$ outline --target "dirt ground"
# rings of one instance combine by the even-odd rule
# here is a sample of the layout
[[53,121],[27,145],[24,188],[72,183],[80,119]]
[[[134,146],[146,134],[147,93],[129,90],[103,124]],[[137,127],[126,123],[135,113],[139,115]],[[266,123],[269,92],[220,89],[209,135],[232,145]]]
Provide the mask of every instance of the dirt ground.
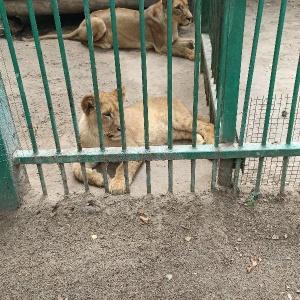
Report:
[[[289,190],[284,198],[276,196],[277,190],[269,187],[264,187],[262,196],[253,205],[244,205],[249,199],[251,186],[242,187],[238,198],[234,198],[229,190],[219,188],[215,194],[210,193],[211,161],[201,160],[196,163],[196,194],[189,193],[190,177],[190,161],[174,161],[174,195],[167,194],[167,162],[151,162],[153,196],[146,196],[146,175],[144,166],[138,173],[131,187],[131,196],[112,196],[104,194],[103,190],[91,186],[91,194],[85,194],[83,186],[72,177],[71,166],[66,165],[70,195],[65,198],[57,165],[43,166],[49,197],[42,197],[36,168],[28,165],[27,170],[32,188],[26,195],[20,209],[0,211],[0,291],[1,299],[162,299],[228,299],[300,300],[300,261],[299,257],[300,241],[300,196],[296,190]],[[15,46],[39,148],[52,149],[54,144],[40,72],[33,43],[15,40]],[[57,41],[42,41],[42,47],[61,146],[65,148],[76,147]],[[299,25],[300,5],[297,0],[289,0],[275,93],[292,93],[300,45],[299,36]],[[251,97],[267,97],[280,0],[268,0],[265,6],[260,45]],[[80,101],[83,95],[92,92],[92,84],[88,51],[84,45],[70,41],[65,42],[77,116],[81,116]],[[14,74],[5,40],[0,38],[0,69],[7,88],[8,97],[13,111],[22,149],[31,149]],[[126,105],[142,100],[142,89],[139,51],[120,51],[123,84],[127,89]],[[173,58],[173,95],[183,101],[188,107],[192,108],[193,74],[193,62],[179,58]],[[149,98],[167,94],[167,78],[166,57],[149,51],[147,55],[148,88]],[[105,90],[113,90],[116,86],[113,55],[112,51],[95,50],[99,88]],[[257,3],[249,0],[247,4],[247,10],[241,79],[240,109],[244,95]],[[208,117],[202,80],[199,93],[200,101],[199,113]],[[38,28],[41,34],[47,33],[50,27],[48,22]],[[63,25],[66,32],[75,27],[67,22]],[[182,32],[185,36],[193,34],[193,27]],[[239,112],[238,121],[242,118]]]
[[54,203],[40,199],[38,204],[28,201],[17,210],[0,212],[0,273],[1,281],[0,292],[2,300],[21,299],[70,299],[195,299],[286,300],[300,300],[300,265],[299,258],[300,236],[300,199],[298,193],[289,194],[285,199],[264,195],[253,208],[242,203],[246,198],[234,199],[229,191],[222,190],[215,194],[204,192],[196,194],[185,193],[180,195],[162,195],[158,197],[101,197],[90,195],[73,196]]

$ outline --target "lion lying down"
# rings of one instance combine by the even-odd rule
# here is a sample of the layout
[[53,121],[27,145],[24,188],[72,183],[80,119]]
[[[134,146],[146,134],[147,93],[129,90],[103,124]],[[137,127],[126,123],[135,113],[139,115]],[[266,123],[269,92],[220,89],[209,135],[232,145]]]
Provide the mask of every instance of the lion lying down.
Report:
[[[103,127],[105,147],[121,147],[121,138],[119,112],[117,90],[110,92],[104,92],[100,94],[101,116]],[[149,120],[149,131],[150,145],[162,145],[167,143],[168,120],[167,101],[167,97],[160,97],[149,100],[149,110],[148,114]],[[82,98],[81,105],[83,114],[79,122],[79,127],[81,142],[83,148],[99,147],[99,143],[97,119],[95,104],[95,100],[93,95],[87,95]],[[144,146],[144,138],[143,103],[137,103],[124,108],[126,128],[126,140],[128,146]],[[173,140],[192,139],[192,116],[189,110],[178,100],[173,100]],[[197,144],[202,144],[206,143],[210,144],[214,144],[214,125],[210,123],[199,115],[197,127]],[[123,162],[117,167],[115,177],[109,182],[109,189],[112,194],[120,194],[125,193],[125,183]],[[89,164],[86,170],[89,183],[97,186],[102,187],[104,183],[102,175],[92,168],[98,164]],[[128,163],[129,175],[129,183],[131,183],[142,162],[133,161]],[[83,181],[80,163],[74,163],[73,166],[74,175],[79,181]],[[125,96],[125,88],[123,88],[123,100]]]
[[[157,3],[152,5],[145,10],[145,18],[146,48],[154,48],[156,52],[163,54],[167,54],[167,0],[161,0]],[[178,38],[178,25],[184,26],[190,24],[192,16],[188,6],[187,0],[173,0],[172,5],[173,9],[172,16],[173,28],[172,26],[173,42],[173,55],[194,60],[194,39]],[[140,38],[139,11],[122,8],[117,8],[116,13],[119,47],[125,49],[140,49]],[[91,13],[91,23],[93,34],[93,40],[94,46],[98,46],[105,49],[111,48],[113,44],[112,31],[110,15],[110,9],[100,10]],[[83,20],[77,29],[70,33],[62,35],[64,39],[73,40],[78,40],[86,44],[88,39],[85,20]],[[41,39],[57,39],[57,34],[52,34],[39,37]]]

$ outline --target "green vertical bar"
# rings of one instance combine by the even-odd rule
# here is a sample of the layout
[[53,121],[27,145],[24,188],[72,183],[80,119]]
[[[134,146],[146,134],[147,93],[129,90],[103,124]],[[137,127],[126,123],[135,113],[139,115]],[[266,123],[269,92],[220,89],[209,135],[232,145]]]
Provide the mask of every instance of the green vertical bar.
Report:
[[[293,95],[290,114],[288,129],[287,137],[286,140],[286,144],[289,145],[291,144],[294,125],[298,99],[300,80],[300,54],[298,60],[298,65],[296,73]],[[284,157],[283,160],[282,174],[281,179],[280,194],[283,194],[285,189],[286,177],[287,168],[288,168],[289,157]]]
[[194,148],[196,147],[197,135],[197,126],[198,108],[199,82],[200,60],[201,38],[201,0],[196,0],[195,7],[195,11],[196,15],[194,16],[195,20],[195,51],[194,72],[194,77],[193,98],[194,98],[193,105],[193,121],[192,142],[192,147]]
[[191,181],[190,190],[191,192],[195,192],[195,176],[196,164],[196,160],[192,159],[194,160],[191,160]]
[[144,7],[144,0],[139,0],[139,8],[140,26],[141,56],[142,81],[143,101],[144,124],[144,128],[145,146],[146,149],[149,149],[149,130],[148,109],[148,103],[147,82],[147,74],[146,55],[145,28]]
[[[287,4],[287,0],[282,0],[281,5],[278,25],[275,46],[270,81],[267,104],[266,113],[263,132],[262,143],[260,143],[264,146],[266,145],[268,134],[269,124],[271,113],[273,98],[275,82],[276,78],[277,68],[280,50],[282,35]],[[255,189],[255,193],[259,193],[264,159],[262,156],[259,160]]]
[[[23,108],[27,125],[28,131],[32,146],[33,152],[36,154],[38,150],[31,118],[29,109],[25,93],[21,75],[19,66],[16,55],[8,21],[4,4],[3,0],[0,0],[0,13],[1,17],[4,27],[6,39],[8,44],[9,50],[13,65],[19,90]],[[44,195],[47,195],[47,191],[44,178],[42,167],[40,164],[37,164],[37,167],[41,185],[42,189]]]
[[172,108],[172,56],[172,1],[167,1],[167,73],[168,97],[168,148],[172,150],[173,144],[173,140],[172,121],[172,113],[173,115]]
[[117,24],[116,17],[115,2],[114,0],[110,0],[111,26],[112,24],[113,45],[115,64],[116,77],[118,96],[119,109],[120,113],[121,132],[122,138],[122,149],[125,150],[126,148],[125,125],[124,110],[122,96],[122,90],[121,71],[120,66],[119,47],[118,43]]
[[216,186],[217,172],[218,160],[216,159],[213,160],[212,173],[211,188],[212,191],[215,191]]
[[79,151],[81,150],[81,146],[78,126],[76,113],[75,108],[74,99],[72,91],[72,87],[69,72],[68,65],[65,48],[64,43],[62,36],[62,32],[60,19],[58,7],[57,0],[51,0],[56,29],[57,35],[60,51],[61,58],[64,74],[67,92],[68,92],[68,97],[70,106],[73,125],[77,146]]
[[[244,102],[242,119],[240,132],[239,143],[239,147],[243,146],[247,120],[248,112],[252,82],[255,64],[257,49],[259,37],[260,30],[262,18],[264,5],[264,0],[260,0],[258,5],[254,35],[253,39],[251,55],[250,59],[248,75]],[[241,163],[241,159],[237,159],[235,171],[234,182],[234,186],[233,190],[234,194],[237,194],[238,186],[239,175]]]
[[[226,37],[228,30],[228,18],[229,4],[227,0],[224,6],[222,29],[221,51],[220,64],[220,69],[219,80],[223,83],[225,76],[226,51],[227,47],[227,42],[228,42]],[[214,142],[215,147],[219,147],[220,135],[220,124],[222,112],[223,90],[223,84],[219,84],[217,94],[219,95],[217,100],[217,114],[215,124],[215,144]],[[212,170],[212,177],[211,188],[214,192],[215,188],[217,175],[217,167],[218,165],[217,160],[214,160]]]
[[38,31],[35,17],[34,13],[34,9],[32,4],[32,0],[26,0],[27,5],[32,29],[33,36],[35,41],[36,51],[40,67],[41,74],[45,92],[46,99],[48,107],[53,134],[57,151],[60,152],[61,150],[58,134],[56,124],[53,108],[51,96],[48,83],[46,71],[41,47],[39,39]]
[[[201,0],[196,0],[195,7],[194,15],[195,23],[195,50],[194,73],[194,85],[193,94],[194,98],[193,105],[193,121],[192,142],[192,147],[195,148],[197,139],[197,128],[198,108],[199,82],[200,62],[201,52],[200,54],[201,48]],[[192,159],[191,164],[191,192],[195,192],[195,169],[196,161]]]
[[[36,48],[36,51],[40,67],[45,94],[49,113],[52,130],[55,143],[57,152],[59,153],[61,152],[61,148],[58,135],[53,106],[50,92],[48,82],[42,51],[39,39],[38,31],[35,17],[34,13],[34,9],[32,4],[32,0],[26,0],[27,5],[29,14],[30,21]],[[66,195],[69,193],[65,172],[63,164],[59,164],[59,166],[63,183],[64,191]]]
[[[144,126],[144,133],[145,145],[145,149],[149,149],[149,129],[148,108],[148,104],[147,81],[147,75],[146,52],[146,44],[145,29],[144,6],[144,0],[139,0],[139,12],[140,30],[141,52],[141,66],[142,70],[143,100],[143,104]],[[151,184],[150,161],[146,161],[146,177],[147,193],[150,194],[151,192]]]
[[[78,151],[82,150],[80,139],[78,126],[73,95],[67,60],[62,33],[61,24],[60,20],[58,7],[57,0],[51,0],[56,29],[60,51],[64,74],[67,92],[68,92],[68,96],[70,107],[73,125],[76,142]],[[89,187],[86,174],[85,164],[81,162],[81,167],[83,180],[86,191],[89,191]]]
[[[222,98],[222,104],[223,108],[221,120],[222,124],[221,133],[221,143],[232,143],[235,141],[236,133],[236,124],[238,104],[239,91],[240,75],[242,54],[245,16],[246,10],[246,0],[226,0],[225,3],[225,13],[228,13],[228,30],[225,38],[227,39],[226,55],[225,72],[224,81],[220,79],[218,83],[223,86],[221,94],[218,95],[218,99]],[[231,186],[232,182],[232,174],[233,160],[221,160],[219,168],[218,181],[219,185]]]
[[[172,54],[172,1],[167,1],[167,66],[168,88],[168,149],[172,149],[173,147],[173,130],[172,121],[173,117],[172,106]],[[173,161],[169,160],[168,163],[168,191],[172,193],[173,191]]]
[[[111,25],[112,25],[113,46],[115,62],[116,79],[117,83],[118,99],[120,118],[121,127],[122,145],[122,149],[126,151],[126,144],[125,125],[124,110],[122,96],[122,92],[121,71],[120,67],[119,48],[118,41],[117,26],[116,15],[115,2],[114,0],[110,0]],[[126,188],[126,193],[130,193],[128,173],[128,162],[123,162],[124,166],[124,173]]]
[[22,188],[25,190],[29,183],[26,172],[24,167],[14,166],[12,162],[12,158],[13,152],[19,148],[19,142],[10,109],[2,77],[0,72],[0,116],[1,114],[0,123],[0,195],[0,209],[10,207],[16,207],[21,201],[20,193]]
[[103,132],[102,125],[101,113],[99,97],[99,92],[97,74],[96,63],[94,53],[93,39],[93,35],[91,25],[90,14],[89,5],[89,1],[87,0],[83,0],[84,10],[85,19],[86,23],[86,27],[88,40],[88,45],[90,60],[93,85],[95,101],[97,116],[98,131],[100,144],[100,149],[103,150],[105,149],[104,144]]
[[0,12],[2,21],[4,26],[5,34],[6,39],[8,44],[9,50],[11,57],[18,86],[20,93],[21,98],[28,130],[33,149],[34,152],[37,152],[37,145],[34,133],[34,131],[32,123],[28,105],[25,93],[21,75],[17,59],[11,34],[9,25],[6,14],[5,7],[3,1],[4,0],[0,0]]
[[202,15],[201,21],[202,19],[201,24],[202,29],[201,32],[204,33],[208,33],[209,31],[209,15],[211,3],[211,0],[203,0],[202,3],[203,10],[202,8],[201,13],[201,17]]
[[[88,0],[83,0],[85,20],[86,20],[86,26],[88,41],[89,54],[90,58],[93,87],[95,100],[95,104],[97,116],[98,132],[100,145],[100,149],[103,151],[105,150],[103,132],[101,114],[98,83],[97,76],[96,61],[95,61],[93,41],[93,35],[91,25],[90,15],[89,4]],[[103,172],[103,176],[105,188],[105,192],[109,192],[108,185],[108,179],[107,175],[106,168],[102,166]]]

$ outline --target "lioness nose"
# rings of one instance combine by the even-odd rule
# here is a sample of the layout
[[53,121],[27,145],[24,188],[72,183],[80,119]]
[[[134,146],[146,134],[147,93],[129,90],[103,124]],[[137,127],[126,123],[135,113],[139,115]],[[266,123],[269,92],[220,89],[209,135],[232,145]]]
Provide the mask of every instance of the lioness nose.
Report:
[[191,21],[192,20],[192,16],[188,16],[185,18],[189,21]]

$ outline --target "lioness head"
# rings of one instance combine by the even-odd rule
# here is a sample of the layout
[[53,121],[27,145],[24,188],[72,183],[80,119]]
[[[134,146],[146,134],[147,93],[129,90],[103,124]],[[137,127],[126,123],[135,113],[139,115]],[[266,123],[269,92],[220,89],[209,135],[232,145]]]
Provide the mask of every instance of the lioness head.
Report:
[[[184,26],[190,24],[192,20],[192,14],[189,9],[187,0],[172,0],[173,13],[172,11],[173,19],[173,21],[175,21],[180,25]],[[167,1],[171,1],[171,0],[162,0],[162,4],[165,11],[165,15],[167,12]]]
[[[113,140],[117,140],[121,139],[120,121],[119,116],[118,97],[118,93],[116,88],[113,92],[103,92],[99,94],[100,105],[101,113],[102,126],[104,135]],[[84,96],[81,102],[81,107],[86,117],[91,125],[97,127],[97,118],[95,102],[95,98],[93,94]],[[122,98],[124,101],[125,95],[125,87],[122,87]]]

